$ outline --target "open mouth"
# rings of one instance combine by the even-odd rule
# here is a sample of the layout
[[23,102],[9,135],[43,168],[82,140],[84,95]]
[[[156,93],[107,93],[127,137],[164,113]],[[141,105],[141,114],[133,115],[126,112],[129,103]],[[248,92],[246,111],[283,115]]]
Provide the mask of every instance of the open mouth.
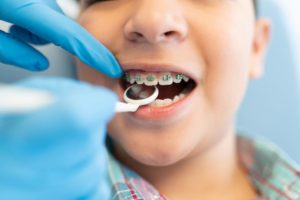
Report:
[[124,90],[134,84],[143,84],[147,86],[156,86],[159,91],[159,96],[155,101],[150,104],[151,107],[164,107],[169,106],[183,99],[191,93],[196,86],[196,82],[191,78],[181,73],[171,72],[150,72],[139,70],[129,70],[126,71],[122,80],[121,81],[121,85]]

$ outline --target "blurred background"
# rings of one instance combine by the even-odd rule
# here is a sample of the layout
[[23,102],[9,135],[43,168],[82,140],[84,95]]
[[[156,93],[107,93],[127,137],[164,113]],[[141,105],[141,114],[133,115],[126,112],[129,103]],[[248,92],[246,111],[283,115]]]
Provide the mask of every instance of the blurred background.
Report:
[[[291,157],[295,160],[300,163],[300,65],[300,22],[296,19],[300,19],[300,0],[260,0],[259,5],[259,12],[260,16],[268,16],[272,21],[273,26],[271,44],[267,56],[265,74],[262,79],[251,81],[250,86],[247,93],[238,116],[237,125],[240,132],[253,136],[264,137],[269,139],[282,148]],[[41,51],[49,58],[51,67],[47,71],[38,73],[33,73],[22,70],[15,67],[7,66],[0,63],[0,83],[11,83],[29,76],[54,76],[75,77],[74,64],[70,55],[59,48],[52,45],[48,45],[43,47],[36,47]],[[59,3],[70,17],[75,17],[78,10],[77,4],[72,0],[61,0]],[[6,30],[10,26],[0,20],[0,30]]]

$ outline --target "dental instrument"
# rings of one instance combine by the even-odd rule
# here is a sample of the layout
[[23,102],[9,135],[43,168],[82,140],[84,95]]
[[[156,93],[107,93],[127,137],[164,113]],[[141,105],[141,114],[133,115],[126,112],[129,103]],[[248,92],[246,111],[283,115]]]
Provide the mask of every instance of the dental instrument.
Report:
[[123,97],[126,103],[120,102],[118,102],[116,108],[116,112],[136,112],[140,105],[141,106],[149,104],[156,100],[159,94],[159,89],[155,86],[148,86],[140,84],[134,84],[126,89],[124,93]]
[[[29,89],[1,84],[0,87],[0,112],[5,113],[10,113],[15,114],[33,111],[49,105],[55,101],[55,99],[52,95],[47,92],[38,90]],[[115,113],[124,112],[135,112],[140,106],[149,104],[153,102],[158,96],[158,88],[154,86],[152,87],[141,85],[135,85],[131,86],[125,90],[124,94],[124,98],[125,102],[117,102],[115,109]]]

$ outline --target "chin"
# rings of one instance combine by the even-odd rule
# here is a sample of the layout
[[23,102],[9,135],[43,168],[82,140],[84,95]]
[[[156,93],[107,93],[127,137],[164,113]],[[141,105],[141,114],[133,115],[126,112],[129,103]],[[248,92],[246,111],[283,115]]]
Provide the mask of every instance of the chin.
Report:
[[142,149],[138,148],[130,147],[124,149],[128,155],[129,156],[136,161],[144,165],[155,167],[163,167],[172,165],[176,163],[185,157],[188,151],[188,150],[178,145],[172,148],[172,147],[165,145],[161,143],[156,144],[158,145],[148,145],[142,148]]
[[[190,131],[186,131],[180,130],[178,126],[173,126],[173,128],[145,129],[145,127],[138,128],[137,126],[131,127],[127,125],[120,127],[120,123],[113,123],[117,121],[113,121],[113,122],[109,127],[109,133],[118,149],[120,160],[129,160],[129,162],[137,162],[143,165],[151,166],[156,167],[163,167],[175,164],[189,155],[197,144],[197,138],[195,138],[200,136],[195,134]],[[174,127],[178,131],[174,132]],[[125,131],[119,131],[121,130],[127,130]]]

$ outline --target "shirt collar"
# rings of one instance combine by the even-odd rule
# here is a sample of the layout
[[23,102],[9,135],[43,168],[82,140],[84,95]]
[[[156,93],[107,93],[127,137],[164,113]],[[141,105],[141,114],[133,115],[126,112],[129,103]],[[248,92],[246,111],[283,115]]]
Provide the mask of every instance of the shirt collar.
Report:
[[262,138],[256,138],[251,139],[244,136],[240,136],[238,142],[240,161],[247,171],[252,182],[257,189],[261,194],[263,196],[268,199],[300,199],[300,167],[293,160],[277,147],[273,144]]
[[[288,199],[286,200],[300,199],[300,167],[284,153],[271,143],[261,138],[255,139],[251,139],[244,136],[238,136],[238,151],[241,163],[249,175],[249,177],[261,196],[267,199]],[[109,173],[112,186],[112,193],[113,195],[112,200],[168,200],[165,196],[159,192],[149,183],[136,173],[120,163],[111,155],[109,155]]]

